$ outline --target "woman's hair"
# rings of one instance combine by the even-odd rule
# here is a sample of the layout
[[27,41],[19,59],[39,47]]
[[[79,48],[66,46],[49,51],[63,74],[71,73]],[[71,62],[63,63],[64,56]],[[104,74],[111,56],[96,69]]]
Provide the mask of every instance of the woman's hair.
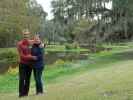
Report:
[[40,35],[39,34],[35,34],[34,37],[35,38],[36,37],[40,38]]

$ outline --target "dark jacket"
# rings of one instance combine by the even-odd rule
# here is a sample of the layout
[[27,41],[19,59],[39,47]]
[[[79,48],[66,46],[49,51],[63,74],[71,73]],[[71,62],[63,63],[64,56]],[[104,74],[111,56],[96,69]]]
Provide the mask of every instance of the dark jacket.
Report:
[[39,47],[39,44],[34,44],[31,49],[31,53],[32,55],[37,57],[37,60],[33,61],[33,68],[40,68],[44,67],[44,48]]

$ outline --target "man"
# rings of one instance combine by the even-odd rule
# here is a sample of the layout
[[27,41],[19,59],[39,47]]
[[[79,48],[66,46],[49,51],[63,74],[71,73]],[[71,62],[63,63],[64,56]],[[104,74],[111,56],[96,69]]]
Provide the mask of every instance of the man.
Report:
[[30,80],[32,69],[30,65],[30,61],[33,60],[37,60],[37,57],[31,55],[31,53],[30,48],[29,48],[32,42],[29,38],[30,36],[30,32],[28,31],[24,31],[22,32],[23,36],[23,40],[22,40],[19,42],[18,43],[17,47],[20,59],[19,66],[19,97],[28,96],[29,89],[30,85]]

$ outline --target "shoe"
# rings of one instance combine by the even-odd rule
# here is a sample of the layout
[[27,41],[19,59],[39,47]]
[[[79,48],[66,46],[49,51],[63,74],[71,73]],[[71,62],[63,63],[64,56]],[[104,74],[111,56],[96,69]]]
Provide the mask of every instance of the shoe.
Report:
[[44,93],[37,93],[36,95],[40,96],[44,95]]
[[19,98],[22,98],[27,96],[29,95],[19,95]]

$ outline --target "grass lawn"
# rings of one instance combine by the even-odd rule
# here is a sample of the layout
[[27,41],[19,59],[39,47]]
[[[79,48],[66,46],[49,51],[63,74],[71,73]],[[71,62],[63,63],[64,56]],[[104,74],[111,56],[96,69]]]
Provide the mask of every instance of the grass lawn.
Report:
[[[89,54],[88,60],[73,62],[64,62],[60,64],[55,64],[50,66],[46,66],[45,74],[46,84],[47,93],[43,96],[35,96],[34,85],[33,78],[32,81],[30,93],[30,96],[23,99],[26,100],[32,99],[35,100],[87,100],[133,100],[133,77],[132,79],[133,73],[133,48],[131,43],[123,46],[119,46],[113,45],[113,49],[110,51],[104,51],[99,53],[93,54]],[[17,100],[18,98],[16,92],[17,94],[17,88],[18,80],[17,75],[7,74],[6,75],[0,76],[0,96],[1,100]]]
[[[80,48],[75,48],[67,49],[66,50],[65,45],[47,45],[46,49],[44,50],[47,52],[67,52],[65,51],[72,52],[81,52],[88,51],[88,49]],[[17,51],[16,48],[0,48],[0,53],[6,51],[4,50],[16,52]]]

